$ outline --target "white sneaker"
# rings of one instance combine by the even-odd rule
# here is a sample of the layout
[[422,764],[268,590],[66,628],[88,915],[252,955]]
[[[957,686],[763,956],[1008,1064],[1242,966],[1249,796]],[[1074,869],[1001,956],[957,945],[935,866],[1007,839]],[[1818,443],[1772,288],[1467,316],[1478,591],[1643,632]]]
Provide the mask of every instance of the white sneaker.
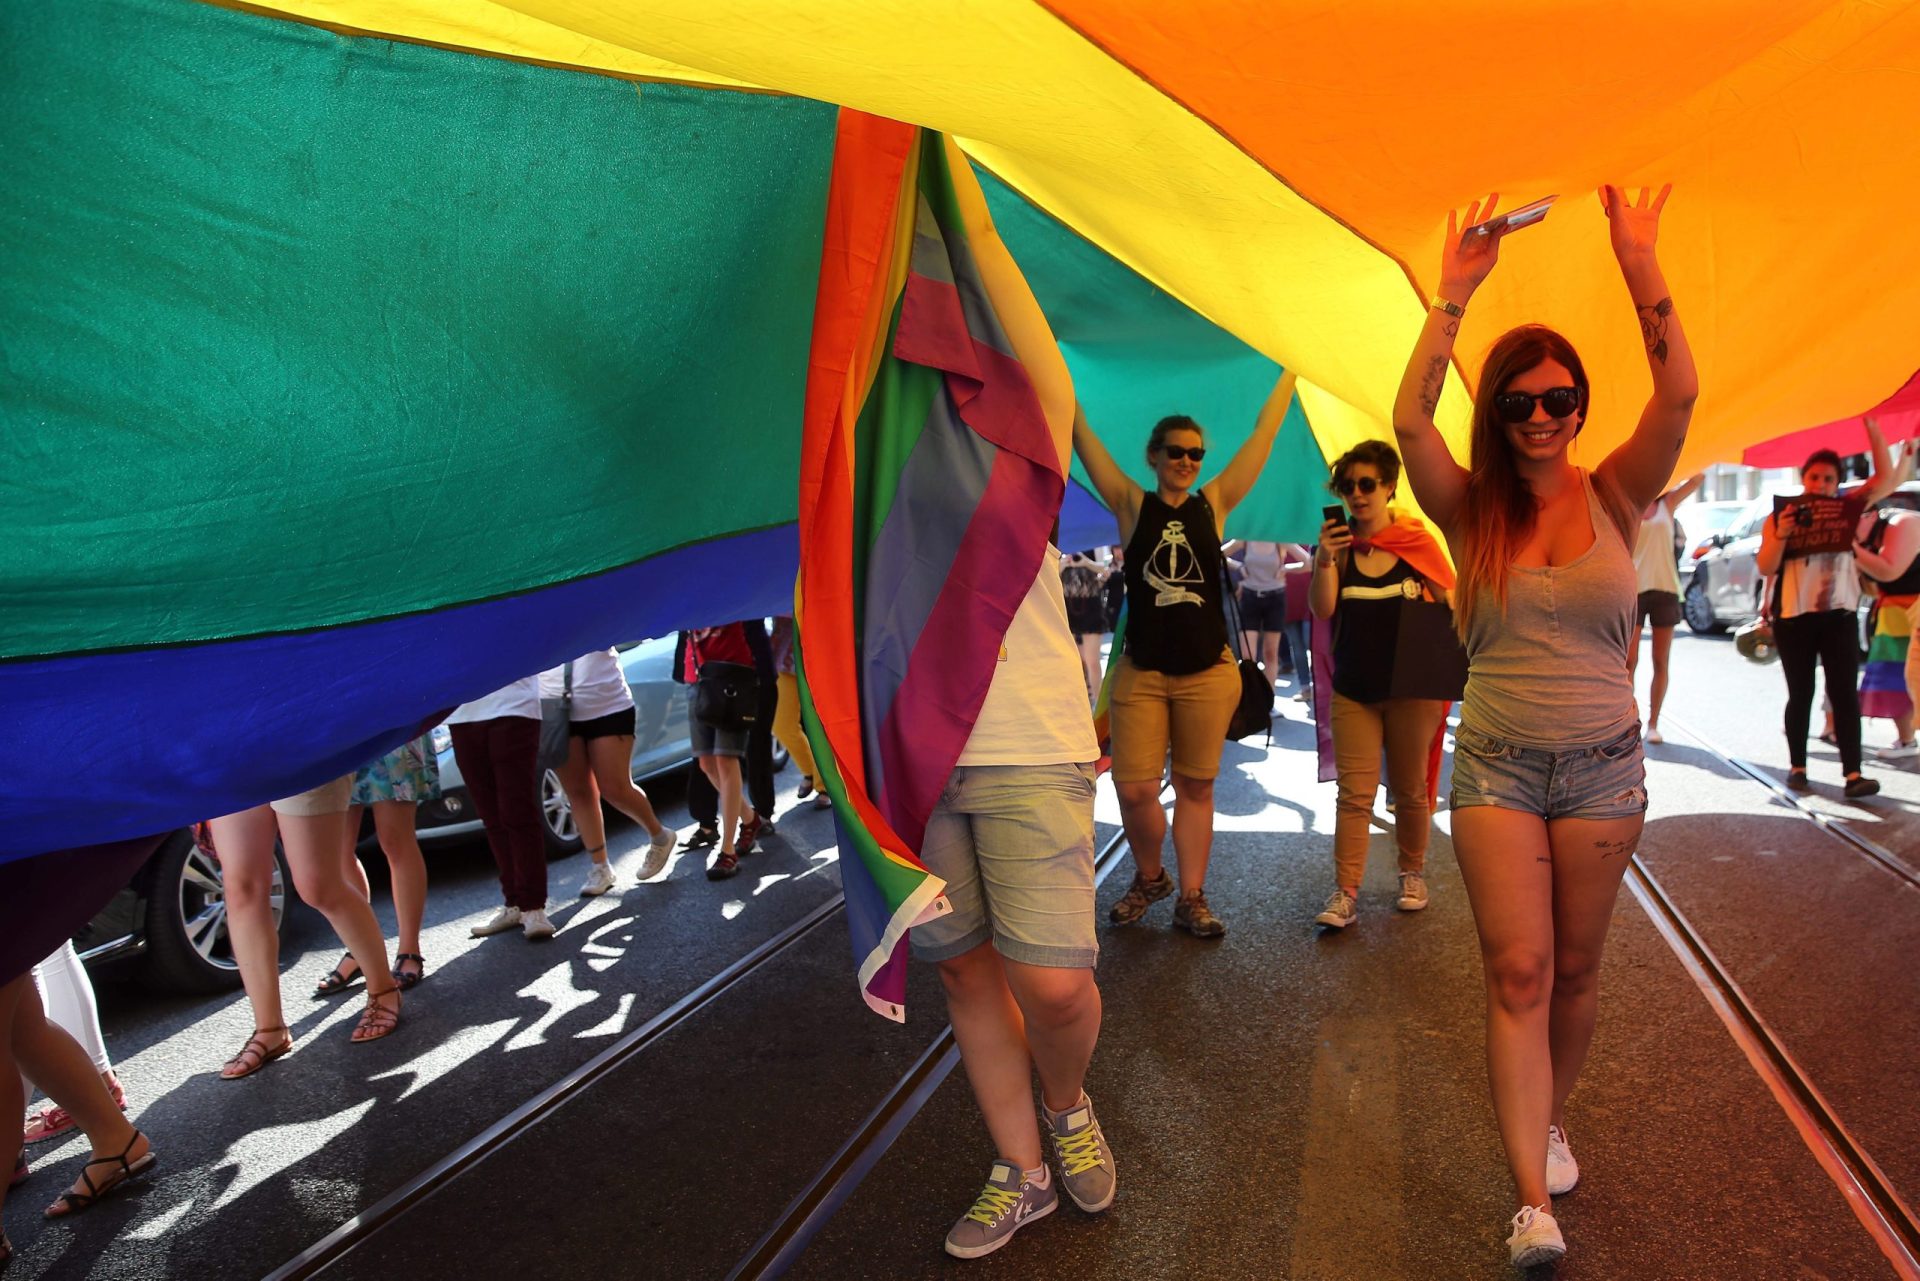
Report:
[[522,928],[524,936],[530,940],[542,940],[552,938],[557,930],[548,918],[544,910],[536,909],[524,913]]
[[614,888],[615,882],[614,875],[609,863],[595,862],[591,867],[579,891],[579,896],[589,898],[601,896]]
[[486,922],[473,926],[470,931],[470,937],[483,938],[518,927],[522,924],[522,914],[519,908],[504,905]]
[[1513,1266],[1523,1269],[1557,1261],[1566,1254],[1564,1239],[1552,1214],[1544,1208],[1528,1206],[1523,1208],[1510,1220],[1513,1230],[1507,1241]]
[[1890,746],[1876,751],[1877,759],[1888,761],[1912,758],[1920,755],[1920,741],[1896,742]]
[[1417,873],[1404,873],[1399,876],[1400,890],[1396,905],[1399,910],[1409,912],[1424,910],[1429,904],[1429,892],[1423,876]]
[[657,877],[665,867],[677,843],[677,833],[672,829],[663,826],[660,833],[650,840],[646,857],[637,873],[637,880],[643,882]]
[[1651,745],[1661,745],[1666,741],[1658,728],[1654,726],[1649,726],[1644,736],[1644,743]]
[[1547,1191],[1555,1197],[1568,1193],[1577,1185],[1580,1175],[1578,1164],[1573,1155],[1563,1130],[1557,1126],[1550,1126],[1548,1138],[1546,1170]]
[[1337,929],[1344,929],[1357,921],[1357,905],[1353,897],[1341,889],[1336,889],[1327,901],[1326,905],[1315,919],[1316,923]]

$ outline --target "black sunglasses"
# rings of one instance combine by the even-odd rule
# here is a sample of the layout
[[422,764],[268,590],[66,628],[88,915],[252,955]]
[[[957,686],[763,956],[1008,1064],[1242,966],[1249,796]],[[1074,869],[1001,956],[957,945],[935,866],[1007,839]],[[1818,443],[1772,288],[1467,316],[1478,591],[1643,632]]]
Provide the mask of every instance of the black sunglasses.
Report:
[[1499,393],[1493,398],[1493,405],[1500,418],[1506,422],[1517,424],[1531,420],[1536,402],[1542,405],[1551,418],[1568,418],[1583,408],[1584,392],[1575,386],[1551,388],[1537,394],[1513,391]]
[[1357,491],[1363,495],[1372,495],[1383,483],[1373,477],[1345,477],[1336,482],[1335,487],[1336,492],[1345,497],[1350,497]]
[[1161,445],[1161,450],[1169,461],[1180,461],[1189,457],[1196,462],[1202,461],[1206,452],[1205,447],[1187,447],[1175,445]]

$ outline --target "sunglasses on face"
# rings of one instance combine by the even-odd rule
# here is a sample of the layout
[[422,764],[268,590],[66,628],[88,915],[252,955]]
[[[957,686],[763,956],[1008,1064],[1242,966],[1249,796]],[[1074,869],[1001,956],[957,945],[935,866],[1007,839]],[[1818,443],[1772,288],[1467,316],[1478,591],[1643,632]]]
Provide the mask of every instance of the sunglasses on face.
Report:
[[1380,481],[1372,477],[1361,477],[1357,478],[1347,477],[1336,482],[1334,490],[1344,497],[1352,497],[1356,491],[1363,495],[1372,495],[1381,485]]
[[1537,394],[1515,391],[1501,392],[1494,397],[1493,404],[1497,413],[1504,422],[1517,424],[1531,420],[1536,402],[1542,406],[1550,418],[1564,418],[1572,416],[1581,408],[1583,396],[1578,387],[1554,387]]
[[1162,445],[1161,450],[1166,458],[1170,461],[1180,461],[1189,457],[1197,463],[1203,460],[1206,452],[1205,447],[1186,447],[1175,445]]

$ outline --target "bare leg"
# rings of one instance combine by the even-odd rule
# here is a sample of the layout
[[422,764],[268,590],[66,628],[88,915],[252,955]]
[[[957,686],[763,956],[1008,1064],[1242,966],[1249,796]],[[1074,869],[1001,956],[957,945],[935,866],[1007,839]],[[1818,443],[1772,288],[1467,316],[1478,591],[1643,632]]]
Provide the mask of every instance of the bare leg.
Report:
[[1146,881],[1158,880],[1163,868],[1162,854],[1167,828],[1167,815],[1160,799],[1160,783],[1155,781],[1116,783],[1116,790],[1122,813],[1123,825],[1138,873]]
[[1022,1011],[1011,990],[1003,961],[988,941],[938,966],[947,997],[949,1014],[968,1079],[998,1155],[1026,1169],[1039,1168],[1042,1158],[1037,1118],[1033,1109],[1032,1066]]
[[1101,637],[1097,634],[1082,634],[1076,641],[1089,693],[1090,700],[1096,701],[1103,676],[1100,648]]
[[1549,1204],[1545,1171],[1548,1127],[1553,1115],[1554,1076],[1549,1037],[1550,994],[1553,984],[1553,859],[1546,822],[1528,813],[1477,805],[1454,812],[1454,848],[1471,903],[1481,947],[1487,991],[1487,1055],[1495,1115],[1521,1206]]
[[1564,1108],[1586,1059],[1597,1016],[1598,975],[1603,946],[1622,879],[1641,832],[1645,816],[1607,820],[1559,819],[1548,824],[1552,855],[1554,954],[1549,1031],[1553,1078],[1552,1123],[1564,1127]]
[[1669,684],[1669,659],[1675,629],[1671,627],[1653,627],[1651,648],[1652,668],[1649,710],[1647,725],[1649,729],[1657,728]]
[[608,860],[605,841],[604,817],[600,804],[600,794],[589,759],[585,740],[577,736],[569,738],[568,756],[555,772],[569,800],[577,830],[593,862],[604,865]]
[[268,806],[264,805],[211,821],[212,838],[221,866],[231,944],[258,1031],[278,1030],[286,1026],[279,985],[277,929],[272,918],[271,887],[275,867],[273,851],[277,831],[274,814]]
[[631,774],[633,736],[611,736],[586,740],[586,747],[592,775],[602,796],[616,809],[640,825],[652,836],[658,836],[663,829],[646,793],[634,784]]
[[397,1011],[400,999],[387,958],[383,933],[366,899],[350,888],[340,873],[338,853],[344,838],[342,830],[346,815],[342,812],[322,815],[276,815],[285,852],[300,896],[324,915],[360,965],[367,981],[369,1001]]
[[416,803],[411,801],[378,801],[373,808],[376,833],[388,863],[398,931],[397,951],[418,955],[428,884],[428,874],[416,834]]
[[1101,1026],[1102,1002],[1092,969],[1074,969],[1034,966],[1002,958],[1002,968],[1024,1020],[1028,1049],[1041,1082],[1043,1104],[1056,1114],[1077,1105]]
[[742,816],[742,776],[740,759],[728,756],[703,756],[698,759],[702,769],[714,786],[719,798],[720,846],[722,853],[734,853],[737,830]]
[[359,860],[357,849],[363,806],[354,805],[347,812],[343,842],[342,876],[349,886],[356,889],[362,898],[371,900],[371,886],[364,867]]
[[1914,715],[1910,713],[1905,715],[1896,716],[1892,718],[1895,722],[1897,742],[1906,743],[1914,741]]
[[1179,887],[1183,896],[1202,892],[1210,859],[1214,822],[1213,779],[1194,779],[1174,771],[1172,778],[1175,795],[1172,824],[1173,840],[1179,874]]
[[[91,1159],[105,1159],[123,1155],[129,1162],[138,1160],[150,1150],[143,1138],[136,1143],[136,1131],[112,1099],[86,1051],[65,1030],[46,1020],[37,992],[28,980],[8,1001],[12,1007],[9,1029],[10,1050],[20,1072],[24,1072],[56,1103],[71,1114],[92,1145]],[[18,1089],[16,1072],[6,1071],[7,1092]],[[17,1127],[8,1122],[9,1143],[18,1143]],[[111,1171],[103,1168],[96,1173],[96,1184],[111,1176]],[[72,1191],[85,1193],[88,1186],[77,1178]],[[5,1115],[18,1116],[18,1109]]]
[[1270,688],[1277,690],[1280,677],[1280,667],[1279,654],[1281,639],[1280,632],[1265,632],[1261,634],[1264,671]]

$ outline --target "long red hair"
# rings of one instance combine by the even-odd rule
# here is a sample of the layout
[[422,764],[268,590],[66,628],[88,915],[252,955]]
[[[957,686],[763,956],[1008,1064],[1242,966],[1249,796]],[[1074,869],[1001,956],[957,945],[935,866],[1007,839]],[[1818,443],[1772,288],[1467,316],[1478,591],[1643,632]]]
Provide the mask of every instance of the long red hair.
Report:
[[1566,367],[1582,394],[1581,427],[1584,423],[1589,383],[1579,356],[1566,338],[1543,325],[1526,325],[1509,331],[1496,341],[1486,356],[1475,397],[1470,442],[1469,476],[1460,520],[1463,550],[1455,596],[1455,625],[1464,640],[1478,596],[1485,591],[1505,610],[1508,567],[1534,532],[1538,516],[1537,500],[1527,480],[1518,471],[1507,435],[1507,425],[1494,410],[1494,397],[1520,375],[1550,359]]

